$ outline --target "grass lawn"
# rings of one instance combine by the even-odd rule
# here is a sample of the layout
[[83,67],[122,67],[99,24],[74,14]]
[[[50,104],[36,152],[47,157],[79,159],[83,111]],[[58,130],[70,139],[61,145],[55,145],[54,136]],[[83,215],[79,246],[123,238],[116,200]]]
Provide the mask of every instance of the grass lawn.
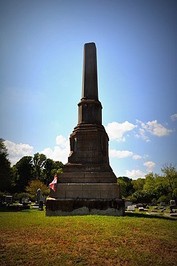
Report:
[[0,212],[0,265],[3,266],[24,265],[22,266],[30,265],[43,266],[48,265],[52,266],[77,265],[108,265],[112,266],[117,265],[136,265],[140,266],[177,265],[177,220],[173,220],[161,218],[131,217],[127,216],[123,217],[95,216],[77,216],[55,217],[46,217],[44,211],[32,210],[17,212]]

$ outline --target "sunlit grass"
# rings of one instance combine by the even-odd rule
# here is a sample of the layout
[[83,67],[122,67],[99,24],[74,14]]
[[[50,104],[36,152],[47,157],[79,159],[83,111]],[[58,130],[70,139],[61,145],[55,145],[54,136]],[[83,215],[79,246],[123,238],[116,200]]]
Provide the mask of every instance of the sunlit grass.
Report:
[[45,212],[41,212],[37,210],[31,210],[16,213],[0,212],[0,234],[1,242],[0,265],[67,265],[149,265],[176,265],[177,251],[177,221],[155,218],[128,217],[86,216],[46,217]]

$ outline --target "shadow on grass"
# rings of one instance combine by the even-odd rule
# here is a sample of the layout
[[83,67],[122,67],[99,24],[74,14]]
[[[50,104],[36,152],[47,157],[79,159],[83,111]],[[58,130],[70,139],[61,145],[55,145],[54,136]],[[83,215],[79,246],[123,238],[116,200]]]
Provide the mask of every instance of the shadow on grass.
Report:
[[20,206],[16,205],[18,206],[12,205],[8,206],[0,206],[0,212],[17,212],[26,210],[30,210],[30,207],[28,206]]
[[[125,216],[130,217],[145,218],[149,219],[148,218],[152,219],[152,218],[168,220],[175,221],[177,221],[177,216],[172,216],[163,214],[143,213],[145,212],[140,213],[136,212],[127,212],[126,210],[125,215]],[[32,209],[30,209],[29,205],[28,207],[24,206],[18,206],[11,205],[13,206],[0,206],[0,212],[19,212],[23,211],[28,212],[30,213]]]
[[125,216],[131,217],[135,217],[148,218],[152,218],[150,219],[154,218],[159,219],[171,220],[175,221],[176,220],[177,222],[177,217],[165,216],[166,215],[154,214],[141,213],[131,212],[127,212],[126,211]]

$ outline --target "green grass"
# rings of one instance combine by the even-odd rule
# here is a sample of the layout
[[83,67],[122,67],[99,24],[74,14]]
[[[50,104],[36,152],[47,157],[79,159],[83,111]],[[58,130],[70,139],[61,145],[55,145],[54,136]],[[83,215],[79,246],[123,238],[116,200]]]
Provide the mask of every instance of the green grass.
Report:
[[151,218],[131,216],[120,217],[98,216],[78,216],[56,217],[46,217],[45,212],[41,212],[37,210],[30,210],[19,212],[0,212],[0,266],[27,265],[32,265],[43,266],[48,265],[52,266],[77,265],[108,265],[112,266],[117,265],[128,266],[132,265],[155,266],[162,265],[166,266],[177,265],[177,221],[168,219],[158,218]]

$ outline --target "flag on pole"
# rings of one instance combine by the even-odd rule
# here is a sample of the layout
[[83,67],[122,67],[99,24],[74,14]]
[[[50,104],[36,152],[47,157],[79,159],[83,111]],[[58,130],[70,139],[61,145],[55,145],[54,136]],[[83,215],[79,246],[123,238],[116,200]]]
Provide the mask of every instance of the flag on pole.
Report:
[[51,190],[56,191],[57,177],[56,173],[53,180],[49,185],[50,189],[53,189]]

